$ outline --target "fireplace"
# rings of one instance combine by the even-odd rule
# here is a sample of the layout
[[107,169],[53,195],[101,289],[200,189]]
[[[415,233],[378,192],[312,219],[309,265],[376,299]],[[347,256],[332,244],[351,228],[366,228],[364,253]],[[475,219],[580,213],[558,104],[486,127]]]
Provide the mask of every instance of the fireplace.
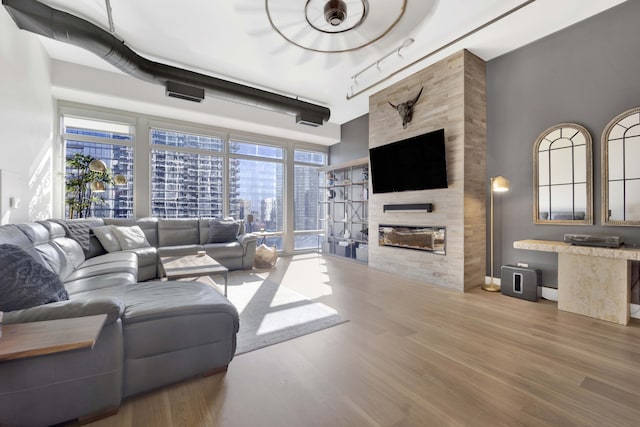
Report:
[[432,252],[438,254],[445,255],[445,227],[435,226],[415,226],[393,225],[385,225],[379,224],[379,245]]

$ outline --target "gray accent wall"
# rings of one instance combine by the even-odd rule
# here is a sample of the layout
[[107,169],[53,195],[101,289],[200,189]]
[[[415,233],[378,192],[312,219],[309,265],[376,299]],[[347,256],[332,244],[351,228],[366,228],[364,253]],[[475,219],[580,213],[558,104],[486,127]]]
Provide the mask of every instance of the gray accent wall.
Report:
[[[601,185],[600,148],[602,132],[612,118],[628,109],[640,106],[640,35],[638,24],[640,20],[640,1],[629,1],[618,6],[487,63],[487,189],[490,176],[505,175],[511,182],[510,192],[495,195],[495,249],[494,276],[500,277],[500,265],[527,262],[531,268],[542,269],[542,281],[545,286],[557,287],[557,254],[513,249],[513,241],[527,239],[562,240],[565,233],[596,234],[609,234],[623,236],[627,244],[640,244],[640,227],[601,227]],[[553,125],[572,121],[586,127],[593,138],[594,226],[537,225],[533,223],[533,144],[540,133]],[[490,252],[487,244],[487,275],[490,274]],[[489,242],[489,210],[487,210],[487,242]]]
[[367,114],[352,120],[342,125],[341,130],[341,142],[330,146],[329,151],[329,164],[338,164],[347,161],[362,158],[368,156],[369,142],[369,115]]

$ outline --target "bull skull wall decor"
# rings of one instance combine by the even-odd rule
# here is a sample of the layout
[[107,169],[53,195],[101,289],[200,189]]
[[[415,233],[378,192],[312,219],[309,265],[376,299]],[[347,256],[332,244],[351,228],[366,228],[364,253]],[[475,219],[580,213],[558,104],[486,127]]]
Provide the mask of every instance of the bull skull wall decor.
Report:
[[395,105],[388,101],[388,102],[393,108],[397,110],[399,114],[402,119],[402,123],[403,129],[407,129],[407,125],[412,119],[413,109],[419,98],[423,90],[423,86],[415,98],[406,102]]

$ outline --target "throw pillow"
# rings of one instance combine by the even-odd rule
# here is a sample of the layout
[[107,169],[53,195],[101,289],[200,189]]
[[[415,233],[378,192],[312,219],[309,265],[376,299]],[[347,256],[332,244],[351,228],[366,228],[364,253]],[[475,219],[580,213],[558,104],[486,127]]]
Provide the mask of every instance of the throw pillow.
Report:
[[136,225],[137,226],[113,226],[112,231],[121,246],[122,250],[134,249],[144,247],[151,247],[144,233],[140,227]]
[[215,219],[210,221],[209,237],[208,243],[222,243],[234,241],[236,240],[239,230],[240,223],[232,219]]
[[54,219],[51,220],[61,225],[65,230],[67,237],[77,241],[79,243],[86,255],[90,247],[90,231],[92,227],[96,227],[102,225],[103,223],[102,219],[90,218],[85,218],[81,219],[66,220]]
[[58,276],[36,260],[20,247],[3,243],[0,247],[0,311],[11,311],[23,309],[58,301],[68,300],[69,296]]
[[106,226],[94,227],[93,226],[92,230],[94,234],[107,252],[113,252],[122,250],[121,246],[113,231],[113,226],[109,225],[104,225]]

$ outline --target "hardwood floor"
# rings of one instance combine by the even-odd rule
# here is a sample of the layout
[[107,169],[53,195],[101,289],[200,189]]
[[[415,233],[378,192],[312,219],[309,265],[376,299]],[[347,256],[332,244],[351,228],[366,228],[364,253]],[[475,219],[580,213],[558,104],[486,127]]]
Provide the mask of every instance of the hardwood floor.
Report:
[[559,426],[640,426],[640,323],[634,319],[628,327],[558,311],[555,303],[544,300],[534,303],[480,290],[459,293],[392,276],[346,260],[309,254],[280,259],[269,278],[336,309],[350,322],[280,344],[237,356],[224,374],[190,380],[124,401],[117,415],[89,424],[96,427],[119,426],[279,426]]

